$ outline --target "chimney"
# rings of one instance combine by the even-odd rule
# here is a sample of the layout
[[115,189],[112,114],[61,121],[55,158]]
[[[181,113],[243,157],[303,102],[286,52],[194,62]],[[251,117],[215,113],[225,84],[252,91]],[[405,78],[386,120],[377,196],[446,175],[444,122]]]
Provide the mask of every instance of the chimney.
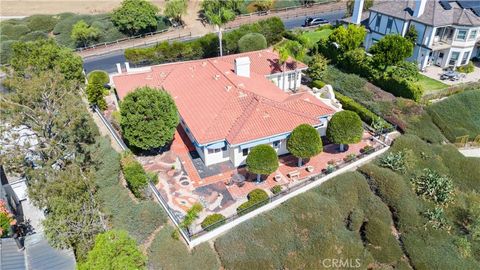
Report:
[[118,74],[122,74],[122,71],[120,63],[116,63],[117,72]]
[[243,77],[250,77],[250,61],[249,57],[239,57],[241,58],[236,58],[234,61],[234,70],[237,75]]
[[354,7],[352,15],[352,23],[355,24],[359,25],[361,21],[362,13],[363,12],[364,0],[355,0],[354,3]]
[[423,15],[427,1],[428,0],[415,0],[415,4],[413,16],[417,18]]

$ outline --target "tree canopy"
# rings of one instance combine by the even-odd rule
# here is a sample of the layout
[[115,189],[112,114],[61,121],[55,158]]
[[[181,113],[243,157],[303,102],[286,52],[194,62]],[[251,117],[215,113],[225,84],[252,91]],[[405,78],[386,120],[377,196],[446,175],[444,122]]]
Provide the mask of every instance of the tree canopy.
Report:
[[254,147],[253,147],[247,157],[246,162],[248,171],[260,175],[268,175],[274,172],[278,169],[279,164],[278,163],[278,157],[276,152],[271,146],[267,145],[259,145]]
[[179,123],[179,119],[176,106],[171,96],[165,91],[147,87],[137,89],[125,97],[120,106],[121,120],[121,127],[123,136],[129,145],[144,150],[150,150],[164,146],[173,139],[176,127]]
[[349,24],[348,27],[338,27],[329,35],[328,40],[329,42],[338,44],[338,48],[343,52],[351,51],[359,47],[365,39],[366,35],[366,30],[363,26],[359,26],[351,24]]
[[238,42],[239,51],[242,52],[246,52],[259,50],[267,48],[267,43],[266,39],[262,34],[258,33],[250,33],[241,37]]
[[379,66],[384,67],[384,69],[388,68],[389,66],[393,66],[409,57],[413,55],[413,45],[411,41],[397,34],[391,34],[385,36],[371,47],[370,52],[373,56],[373,61]]
[[126,231],[118,230],[111,230],[96,236],[94,248],[89,252],[85,262],[79,264],[79,270],[97,270],[134,269],[145,269],[146,263],[146,258],[138,248],[135,240],[130,237]]
[[133,35],[155,30],[157,25],[157,18],[158,8],[147,0],[124,0],[119,8],[115,9],[112,14],[111,19],[114,24],[118,27],[120,31],[130,35]]
[[274,1],[272,0],[255,0],[254,3],[254,4],[258,11],[265,11],[269,10],[273,7]]
[[100,33],[99,29],[93,26],[89,26],[84,20],[81,20],[76,23],[73,26],[71,34],[71,38],[84,47],[87,47],[90,42],[98,39],[100,34]]
[[315,156],[323,150],[323,146],[322,141],[318,132],[315,128],[308,124],[301,124],[294,129],[291,134],[287,142],[287,148],[290,153],[299,159],[299,165],[301,165],[301,159],[308,158]]
[[235,0],[203,0],[202,3],[202,7],[203,13],[208,22],[214,25],[221,26],[230,21],[234,20],[238,11],[239,6],[242,2]]
[[92,78],[88,83],[87,87],[86,88],[87,97],[90,104],[98,106],[100,110],[104,110],[107,109],[107,105],[105,100],[104,97],[104,93],[105,89],[102,78],[101,78],[97,76],[92,76]]
[[328,124],[326,135],[329,141],[333,143],[342,145],[345,144],[351,144],[360,142],[363,134],[363,129],[362,122],[360,118],[356,113],[352,111],[345,110],[335,113],[331,119]]
[[10,66],[12,71],[18,76],[27,77],[49,70],[57,70],[63,75],[66,80],[74,80],[79,83],[83,83],[83,62],[80,56],[76,55],[66,48],[58,46],[52,38],[47,40],[39,40],[31,42],[18,42],[13,44],[13,53],[10,59]]
[[170,0],[166,2],[165,9],[163,13],[165,16],[174,19],[174,20],[179,22],[181,21],[181,17],[187,13],[187,8],[188,4],[187,0]]

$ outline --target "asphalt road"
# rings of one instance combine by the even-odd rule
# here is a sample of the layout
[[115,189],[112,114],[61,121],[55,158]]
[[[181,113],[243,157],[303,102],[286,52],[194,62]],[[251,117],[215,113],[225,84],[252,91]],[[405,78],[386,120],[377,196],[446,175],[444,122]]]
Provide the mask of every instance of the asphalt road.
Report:
[[[87,73],[93,70],[104,70],[110,73],[116,72],[116,63],[124,63],[126,60],[123,51],[118,51],[110,54],[93,57],[89,58],[84,61],[84,68]],[[344,11],[333,11],[335,12],[321,13],[313,17],[320,17],[325,19],[331,22],[341,19],[344,15]],[[291,29],[299,27],[303,24],[306,18],[304,17],[296,17],[298,18],[284,19],[283,21],[287,29]]]

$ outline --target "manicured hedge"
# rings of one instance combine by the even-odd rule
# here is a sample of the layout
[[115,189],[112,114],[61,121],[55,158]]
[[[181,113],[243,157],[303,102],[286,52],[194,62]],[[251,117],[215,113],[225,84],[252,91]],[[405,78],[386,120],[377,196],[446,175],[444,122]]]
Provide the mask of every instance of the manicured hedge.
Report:
[[102,84],[106,84],[110,82],[110,79],[108,73],[102,70],[94,70],[89,73],[87,77],[88,81],[92,81],[99,80]]
[[424,91],[421,86],[407,80],[403,79],[398,79],[390,77],[382,77],[377,79],[372,82],[384,90],[393,94],[398,97],[402,97],[414,100],[419,102],[423,95]]
[[267,193],[264,190],[260,189],[254,189],[247,195],[248,201],[240,205],[237,209],[237,213],[238,215],[242,215],[252,211],[255,209],[268,203],[268,199],[269,197]]
[[239,52],[247,52],[259,50],[267,48],[267,43],[266,39],[262,34],[258,33],[250,33],[245,35],[239,39],[238,44]]
[[122,169],[126,181],[130,189],[134,195],[138,198],[144,198],[144,190],[148,182],[148,178],[141,164],[137,161],[135,159],[131,154],[128,154],[123,157],[121,161]]
[[[152,47],[144,48],[132,48],[125,50],[125,58],[130,62],[134,64],[156,64],[179,61],[191,60],[218,56],[219,52],[218,45],[218,37],[214,34],[208,34],[195,40],[187,42],[173,42],[172,44],[164,42]],[[268,47],[278,42],[282,39],[282,35],[285,29],[282,21],[278,17],[274,17],[251,24],[243,25],[240,28],[224,33],[223,38],[224,49],[224,54],[231,54],[239,52],[239,40],[244,36],[251,33],[257,33],[264,36]]]
[[213,230],[214,229],[224,224],[225,224],[225,218],[223,215],[216,213],[208,216],[202,221],[201,226],[201,227],[207,231]]

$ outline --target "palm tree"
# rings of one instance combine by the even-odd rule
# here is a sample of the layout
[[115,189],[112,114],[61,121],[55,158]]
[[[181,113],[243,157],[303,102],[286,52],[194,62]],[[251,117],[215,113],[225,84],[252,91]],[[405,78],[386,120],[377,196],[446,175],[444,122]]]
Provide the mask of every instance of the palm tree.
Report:
[[278,62],[281,67],[282,65],[282,89],[285,90],[285,76],[286,64],[289,57],[289,53],[287,48],[285,45],[285,43],[282,43],[277,46],[274,47],[274,49],[279,55],[279,57]]
[[238,8],[238,4],[236,0],[204,0],[202,3],[203,12],[205,16],[209,23],[213,24],[217,28],[219,39],[220,56],[223,56],[222,35],[222,26],[228,22],[234,20],[236,16],[235,12]]

